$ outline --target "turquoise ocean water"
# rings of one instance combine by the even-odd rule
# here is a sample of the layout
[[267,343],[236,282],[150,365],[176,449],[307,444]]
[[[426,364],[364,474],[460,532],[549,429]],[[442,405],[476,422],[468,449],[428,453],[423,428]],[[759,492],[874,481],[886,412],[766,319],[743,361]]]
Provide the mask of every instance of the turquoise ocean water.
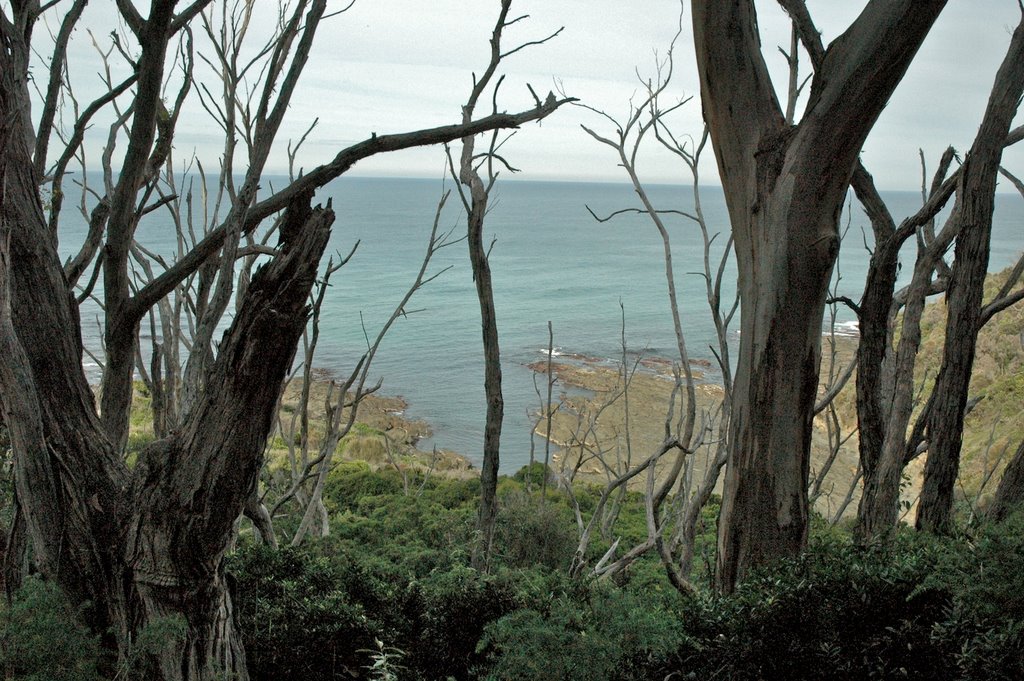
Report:
[[[546,358],[547,322],[552,321],[556,351],[610,359],[620,356],[621,304],[624,308],[627,343],[632,351],[672,358],[674,344],[660,237],[647,217],[626,214],[600,224],[586,211],[588,205],[599,215],[640,204],[626,184],[507,181],[497,184],[486,226],[488,244],[494,238],[491,260],[502,355],[505,408],[501,469],[510,473],[528,462],[531,414],[539,407],[529,363]],[[409,287],[422,260],[438,200],[451,181],[412,179],[341,178],[319,193],[316,201],[332,200],[337,215],[329,250],[347,253],[358,239],[360,245],[352,261],[335,274],[323,309],[317,365],[346,376],[365,349],[364,326],[371,339]],[[465,241],[436,253],[430,271],[450,268],[417,293],[407,310],[418,310],[400,319],[381,346],[371,374],[383,379],[383,393],[403,396],[409,403],[407,416],[429,421],[435,436],[419,446],[452,449],[479,463],[485,407],[479,313]],[[714,360],[708,347],[715,342],[704,293],[702,240],[695,224],[679,216],[669,216],[676,278],[690,357]],[[860,208],[854,203],[840,257],[837,292],[859,300],[867,267],[870,230]],[[1024,201],[1016,194],[999,194],[997,200],[990,270],[999,270],[1011,264],[1024,247]],[[702,203],[711,231],[720,233],[712,248],[716,263],[725,244],[728,222],[720,188],[703,188]],[[174,241],[167,218],[156,213],[139,228],[139,240],[153,250],[167,252]],[[651,197],[660,208],[692,211],[692,191],[684,186],[651,186]],[[921,205],[919,193],[892,192],[883,194],[898,221]],[[84,236],[84,223],[75,218],[64,220],[60,237],[62,254],[74,252]],[[466,229],[458,197],[453,191],[441,220],[441,227],[462,235]],[[83,337],[90,348],[99,348],[96,307],[83,308]],[[849,322],[853,315],[840,309],[840,321]],[[912,260],[903,269],[903,280],[909,278]]]

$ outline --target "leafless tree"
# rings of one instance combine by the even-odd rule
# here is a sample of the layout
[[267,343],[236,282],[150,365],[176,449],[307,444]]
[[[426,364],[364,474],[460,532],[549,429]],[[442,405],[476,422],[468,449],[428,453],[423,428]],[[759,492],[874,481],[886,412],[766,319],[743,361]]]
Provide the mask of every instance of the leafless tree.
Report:
[[[473,554],[474,567],[485,570],[489,568],[497,510],[497,481],[500,457],[500,441],[504,407],[498,331],[489,260],[489,248],[484,247],[483,228],[491,192],[498,175],[496,164],[512,172],[516,170],[498,153],[505,140],[497,129],[492,132],[488,151],[477,153],[474,134],[462,137],[458,169],[449,154],[450,171],[457,181],[460,195],[466,212],[469,255],[480,308],[485,372],[486,411],[481,479],[481,493],[478,526],[481,541]],[[464,124],[470,123],[482,97],[488,92],[501,61],[528,47],[542,44],[557,36],[561,28],[544,38],[523,43],[513,48],[504,48],[501,43],[505,30],[526,19],[527,15],[510,18],[511,0],[501,0],[500,11],[490,41],[490,61],[479,78],[474,74],[472,91],[462,108]],[[497,96],[503,77],[494,82],[491,96],[493,113],[498,114]],[[553,93],[549,93],[544,103],[534,94],[536,106],[554,105],[557,101]],[[485,168],[486,180],[479,173]]]
[[[151,0],[145,17],[130,1],[116,3],[126,29],[115,44],[129,74],[79,112],[57,161],[49,167],[48,151],[55,138],[50,110],[58,105],[63,77],[51,78],[42,106],[41,126],[34,129],[28,67],[35,49],[52,52],[47,67],[60,71],[83,2],[44,4],[15,0],[0,15],[0,187],[0,395],[13,446],[18,503],[39,569],[78,604],[110,653],[110,668],[128,654],[140,629],[163,617],[180,617],[186,624],[184,637],[169,641],[149,662],[149,679],[213,679],[227,674],[244,680],[248,675],[223,562],[237,520],[254,486],[282,384],[307,320],[309,296],[334,215],[330,207],[311,207],[313,193],[366,157],[389,151],[458,140],[499,128],[513,128],[549,115],[565,102],[552,98],[519,113],[499,113],[408,133],[372,135],[262,199],[256,194],[264,168],[327,8],[326,0],[298,0],[282,15],[282,35],[269,47],[269,66],[252,76],[252,105],[234,129],[252,131],[239,185],[227,189],[223,213],[216,225],[164,271],[134,291],[130,261],[138,222],[154,204],[154,182],[172,144],[181,109],[177,103],[191,91],[191,73],[177,71],[175,95],[165,104],[169,62],[191,63],[193,26],[200,14],[217,12],[212,1]],[[133,468],[123,459],[140,321],[177,286],[212,261],[221,278],[210,299],[218,307],[231,292],[231,269],[245,237],[274,215],[279,215],[275,252],[247,283],[231,325],[200,373],[203,398],[191,401],[173,432],[143,449]],[[84,131],[94,116],[117,100],[124,117],[125,155],[90,215],[92,239],[67,272],[57,256],[55,230],[67,164],[81,153]],[[102,273],[104,363],[98,410],[83,370],[78,303],[70,281],[97,261]],[[34,29],[43,13],[67,9],[53,49],[33,44]],[[40,192],[44,184],[50,196],[45,207]]]
[[[314,484],[306,499],[302,519],[291,541],[292,546],[298,545],[318,516],[323,517],[321,535],[326,534],[328,530],[322,495],[334,454],[341,439],[349,433],[355,424],[360,402],[369,394],[381,387],[379,382],[371,388],[367,387],[369,371],[376,353],[391,327],[400,319],[414,312],[408,306],[414,294],[427,284],[445,272],[447,268],[428,275],[429,265],[437,251],[454,244],[450,232],[440,234],[439,229],[442,213],[449,195],[446,191],[438,203],[424,257],[414,280],[391,314],[358,361],[354,371],[339,389],[337,401],[332,404],[330,390],[326,398],[325,425],[318,455],[310,461],[305,453],[301,473],[293,478],[293,486],[289,491],[301,489],[310,478]],[[303,391],[307,390],[310,378],[303,382]],[[311,352],[305,366],[312,363]],[[274,506],[279,507],[285,496]]]
[[[638,213],[651,220],[662,241],[666,283],[678,354],[676,385],[667,409],[664,443],[657,451],[634,465],[630,459],[608,484],[597,506],[601,511],[612,493],[643,472],[647,474],[645,499],[648,534],[646,540],[617,556],[618,540],[592,570],[594,574],[610,576],[624,569],[647,550],[657,549],[672,584],[687,594],[695,589],[690,577],[699,515],[714,490],[726,458],[733,379],[727,330],[740,301],[723,301],[722,287],[733,242],[729,239],[715,262],[712,255],[713,236],[705,219],[701,205],[699,163],[709,137],[706,128],[699,140],[675,137],[668,122],[669,115],[689,100],[665,104],[673,66],[671,46],[666,59],[658,67],[656,78],[643,83],[644,96],[633,104],[623,123],[604,112],[588,107],[611,124],[616,133],[606,136],[584,127],[589,136],[615,151],[619,165],[624,169],[641,204],[640,208],[624,209],[598,220],[606,220],[626,212]],[[695,382],[683,330],[681,303],[676,290],[668,216],[682,217],[700,229],[703,241],[703,272],[707,301],[717,337],[714,353],[722,376],[724,400],[713,414],[705,414],[698,428]],[[656,207],[637,172],[637,159],[646,140],[655,141],[681,161],[692,181],[693,212]],[[656,468],[660,459],[671,452],[674,456],[656,485]],[[704,452],[704,477],[694,480],[695,460],[699,452]],[[576,562],[582,566],[588,534],[584,532]],[[629,373],[624,373],[624,395],[628,397]],[[673,419],[678,399],[678,420]],[[672,493],[671,503],[664,505]]]

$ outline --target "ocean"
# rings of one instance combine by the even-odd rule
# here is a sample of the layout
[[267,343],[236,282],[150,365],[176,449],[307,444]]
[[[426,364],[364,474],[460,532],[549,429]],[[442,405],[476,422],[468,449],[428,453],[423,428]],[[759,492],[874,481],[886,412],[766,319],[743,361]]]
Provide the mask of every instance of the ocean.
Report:
[[[646,216],[624,213],[607,222],[597,222],[586,208],[601,216],[640,204],[627,184],[509,181],[496,184],[485,228],[485,243],[491,243],[491,265],[501,349],[505,410],[500,469],[508,474],[528,463],[532,415],[540,408],[530,363],[546,358],[550,320],[556,352],[608,359],[620,358],[623,313],[629,352],[672,358],[675,348],[659,233]],[[322,313],[320,342],[315,364],[344,377],[366,349],[365,333],[373,338],[408,288],[421,264],[439,198],[445,189],[453,189],[440,221],[442,231],[453,230],[453,239],[466,232],[460,201],[450,180],[342,177],[317,194],[318,203],[331,199],[337,216],[328,251],[346,254],[358,240],[359,246],[350,262],[333,276]],[[451,449],[480,464],[485,408],[479,311],[465,240],[436,253],[429,272],[442,272],[416,294],[379,349],[370,377],[382,380],[382,393],[401,396],[408,402],[407,417],[428,421],[434,436],[419,447]],[[682,216],[667,215],[687,348],[692,358],[711,360],[715,336],[707,308],[703,276],[703,245],[697,225]],[[843,214],[844,238],[834,284],[837,293],[858,300],[866,273],[871,230],[857,202]],[[1017,194],[998,194],[996,204],[990,269],[995,272],[1012,264],[1024,247],[1024,200]],[[722,189],[708,186],[700,192],[706,221],[714,234],[712,262],[716,264],[726,243],[728,222]],[[154,251],[168,253],[174,238],[166,215],[155,213],[140,226],[138,240]],[[655,185],[648,190],[659,208],[693,211],[690,186]],[[79,215],[62,220],[60,239],[62,256],[76,251],[86,228]],[[882,193],[897,220],[914,212],[922,201],[916,192]],[[99,350],[98,307],[83,307],[83,340],[89,348]],[[840,307],[837,318],[842,332],[854,331],[853,315]],[[735,268],[730,269],[722,296],[728,301],[734,294]],[[900,276],[905,284],[913,268],[909,250]],[[284,178],[271,178],[267,185],[281,186]]]

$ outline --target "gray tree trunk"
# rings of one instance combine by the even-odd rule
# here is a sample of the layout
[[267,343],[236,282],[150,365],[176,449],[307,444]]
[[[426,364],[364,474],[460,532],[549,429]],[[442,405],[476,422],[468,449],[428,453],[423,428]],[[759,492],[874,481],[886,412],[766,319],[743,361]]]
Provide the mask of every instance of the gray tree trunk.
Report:
[[[149,660],[148,678],[207,681],[229,672],[242,681],[248,677],[222,561],[233,534],[233,526],[253,485],[281,384],[306,320],[306,303],[334,214],[298,201],[289,208],[281,234],[280,255],[263,268],[250,286],[244,307],[224,337],[205,400],[172,438],[158,441],[143,451],[135,468],[128,469],[97,415],[81,366],[76,309],[42,211],[23,136],[8,134],[24,121],[6,116],[0,134],[0,180],[6,189],[0,219],[0,396],[15,452],[15,481],[38,566],[76,602],[89,603],[85,616],[92,629],[105,634],[107,647],[124,659],[141,628],[161,617],[177,617],[186,625],[184,637]],[[9,88],[0,86],[0,110],[7,111]]]
[[471,186],[472,202],[471,213],[468,218],[468,246],[479,302],[484,353],[486,410],[482,469],[481,474],[481,503],[479,511],[478,527],[481,533],[481,550],[475,553],[474,562],[479,569],[488,569],[492,549],[494,528],[498,512],[496,495],[500,450],[500,441],[503,419],[502,378],[499,341],[490,270],[482,232],[487,203],[487,196],[478,177],[475,185]]
[[1024,503],[1024,440],[1022,440],[1009,464],[1005,468],[993,501],[987,512],[987,518],[995,522],[1003,521]]
[[735,239],[741,299],[741,339],[734,387],[729,457],[719,528],[717,586],[727,593],[753,567],[779,557],[793,555],[806,545],[808,516],[807,487],[813,410],[818,383],[822,318],[829,279],[838,249],[838,218],[861,145],[944,4],[941,0],[885,2],[874,0],[825,53],[815,76],[804,117],[795,128],[786,125],[761,53],[753,2],[746,0],[713,3],[695,1],[692,16],[704,114],[711,133]]
[[[0,306],[0,405],[15,454],[15,485],[24,526],[38,566],[77,605],[110,654],[105,674],[126,658],[142,627],[168,616],[184,622],[186,632],[147,661],[146,679],[201,681],[228,677],[244,681],[248,675],[222,559],[234,536],[234,525],[252,492],[281,386],[308,316],[307,301],[334,216],[330,209],[310,208],[312,193],[370,155],[401,149],[443,143],[544,118],[568,100],[551,98],[519,114],[497,113],[468,122],[391,135],[372,134],[258,203],[254,201],[262,169],[326,8],[325,0],[295,2],[286,36],[272,54],[278,67],[264,81],[246,178],[225,220],[153,279],[130,294],[128,256],[139,216],[138,191],[166,158],[174,133],[161,102],[167,42],[202,10],[209,0],[188,3],[175,14],[175,0],[154,0],[145,19],[131,2],[117,4],[120,15],[142,48],[132,77],[113,89],[122,93],[134,85],[129,142],[116,189],[94,212],[87,244],[64,272],[55,247],[60,179],[50,185],[55,213],[47,223],[31,148],[46,148],[32,129],[28,79],[31,30],[40,13],[39,3],[15,2],[0,10]],[[253,278],[202,382],[202,393],[169,436],[143,449],[134,468],[128,468],[123,456],[139,322],[187,277],[222,258],[230,263],[229,235],[248,234],[267,218],[282,211],[277,252]],[[102,384],[103,409],[99,412],[82,368],[80,327],[73,285],[96,256],[106,226],[103,252],[107,361]],[[67,11],[60,35],[70,32],[79,11]],[[82,141],[74,137],[63,154],[71,158]],[[101,96],[86,111],[94,112],[110,102]],[[85,127],[89,113],[75,123]]]
[[947,294],[947,317],[943,361],[933,390],[934,396],[928,418],[928,453],[916,524],[918,529],[941,533],[947,532],[952,524],[953,492],[958,471],[962,443],[964,415],[978,334],[981,324],[984,283],[988,268],[994,196],[1003,146],[1024,91],[1024,19],[1013,33],[1010,47],[998,72],[982,124],[962,169],[957,218],[961,226],[956,242],[955,257]]

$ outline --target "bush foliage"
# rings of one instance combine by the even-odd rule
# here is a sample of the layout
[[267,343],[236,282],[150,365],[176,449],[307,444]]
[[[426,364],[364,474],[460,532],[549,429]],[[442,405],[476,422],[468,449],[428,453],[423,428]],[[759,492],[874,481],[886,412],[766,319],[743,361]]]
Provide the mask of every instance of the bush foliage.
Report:
[[[671,587],[653,556],[636,563],[616,583],[568,578],[566,568],[575,546],[575,520],[562,497],[553,494],[544,503],[521,482],[505,480],[498,534],[499,548],[494,568],[488,575],[469,568],[477,483],[444,479],[419,481],[407,495],[398,473],[345,464],[331,475],[332,536],[298,549],[275,550],[244,540],[230,559],[251,673],[258,680],[299,678],[310,681],[357,678],[542,680],[659,679],[1024,679],[1024,513],[998,526],[982,526],[954,539],[938,539],[905,531],[883,546],[859,547],[843,532],[817,524],[807,553],[752,575],[730,596],[716,596],[705,586],[698,597],[683,597]],[[0,659],[8,678],[24,681],[96,680],[98,644],[55,588],[33,577],[4,609]],[[642,524],[643,508],[633,499],[619,511],[624,528]],[[589,503],[586,490],[580,490],[581,505]]]

